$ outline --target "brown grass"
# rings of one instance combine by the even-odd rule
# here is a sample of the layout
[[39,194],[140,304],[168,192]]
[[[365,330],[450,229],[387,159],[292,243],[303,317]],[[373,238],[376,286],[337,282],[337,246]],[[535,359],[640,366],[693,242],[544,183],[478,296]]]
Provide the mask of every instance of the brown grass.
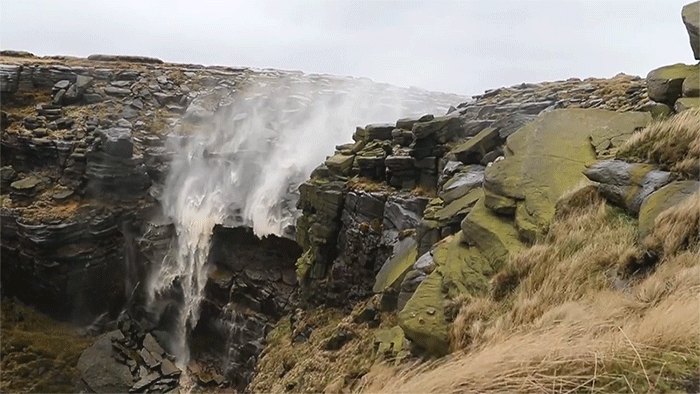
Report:
[[666,169],[684,174],[689,177],[697,178],[700,172],[700,108],[692,108],[684,111],[670,118],[654,122],[638,133],[634,135],[624,144],[620,148],[617,157],[622,159],[657,164]]
[[[697,199],[671,208],[657,218],[655,231],[641,248],[636,243],[636,222],[618,210],[608,206],[602,198],[586,187],[560,201],[556,218],[547,236],[533,247],[514,256],[508,265],[493,279],[491,296],[479,298],[466,298],[449,334],[453,349],[462,349],[447,359],[404,367],[376,366],[364,379],[359,391],[396,393],[404,392],[475,393],[487,392],[544,393],[586,392],[590,393],[699,391],[700,339],[700,256],[697,221],[700,210]],[[618,272],[631,250],[642,254],[647,247],[657,248],[658,259],[652,270],[621,287]]]
[[350,189],[354,191],[375,192],[388,192],[392,189],[384,182],[378,182],[364,177],[354,176],[348,180],[348,185]]
[[680,203],[676,206],[663,212],[655,219],[655,223],[652,232],[644,241],[644,249],[649,252],[652,251],[665,256],[673,256],[693,248],[697,248],[700,243],[700,192],[697,192]]

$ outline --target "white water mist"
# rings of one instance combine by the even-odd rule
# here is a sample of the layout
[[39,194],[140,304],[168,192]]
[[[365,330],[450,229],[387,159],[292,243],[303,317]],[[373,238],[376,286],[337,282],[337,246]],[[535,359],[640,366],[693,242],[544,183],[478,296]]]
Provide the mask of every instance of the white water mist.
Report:
[[192,133],[184,119],[170,142],[174,155],[161,198],[164,213],[173,221],[177,234],[177,246],[154,274],[149,287],[151,300],[178,283],[183,296],[175,334],[177,363],[184,367],[189,361],[187,341],[188,330],[194,328],[199,317],[199,308],[207,278],[207,261],[212,232],[216,224],[251,227],[258,236],[269,235],[290,236],[298,213],[296,209],[297,188],[339,143],[348,142],[355,126],[373,122],[392,122],[401,117],[428,113],[443,114],[449,105],[460,101],[460,97],[399,88],[364,80],[294,74],[275,71],[264,71],[257,74],[255,81],[232,89],[220,86],[200,95],[194,102],[217,102],[205,126]]

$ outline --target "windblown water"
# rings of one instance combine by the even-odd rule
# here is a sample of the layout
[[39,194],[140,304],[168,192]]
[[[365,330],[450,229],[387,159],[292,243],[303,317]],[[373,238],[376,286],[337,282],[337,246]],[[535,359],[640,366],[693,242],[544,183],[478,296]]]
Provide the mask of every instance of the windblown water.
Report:
[[281,77],[278,72],[269,71],[269,78],[235,89],[220,86],[195,99],[187,113],[201,107],[208,116],[204,120],[186,115],[175,128],[169,145],[174,157],[160,198],[164,213],[174,223],[177,237],[171,252],[152,275],[149,290],[151,301],[174,287],[182,293],[173,343],[178,363],[183,368],[189,363],[188,334],[196,325],[207,279],[207,261],[214,225],[251,227],[257,236],[269,235],[291,236],[296,218],[297,187],[328,154],[332,153],[336,144],[349,141],[356,126],[378,122],[392,122],[403,116],[421,115],[427,113],[444,114],[448,105],[459,98],[449,95],[427,97],[427,92],[400,89],[367,81],[350,79],[340,83],[322,76],[299,78],[293,75]]

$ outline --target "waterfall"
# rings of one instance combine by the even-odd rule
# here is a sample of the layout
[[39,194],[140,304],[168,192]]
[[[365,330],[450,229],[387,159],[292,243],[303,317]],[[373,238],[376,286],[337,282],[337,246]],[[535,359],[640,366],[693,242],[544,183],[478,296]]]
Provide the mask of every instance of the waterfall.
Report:
[[176,230],[176,244],[160,266],[152,273],[148,287],[150,302],[170,289],[176,288],[183,294],[178,312],[174,346],[178,364],[184,368],[189,361],[187,341],[188,333],[196,325],[207,279],[207,261],[212,233],[215,225],[251,227],[258,236],[268,235],[291,236],[296,217],[297,186],[333,151],[336,144],[349,141],[355,126],[369,122],[394,121],[399,117],[427,113],[444,113],[449,103],[422,96],[424,92],[414,92],[372,83],[364,80],[340,80],[318,76],[281,75],[273,71],[265,82],[259,81],[239,90],[216,87],[195,97],[191,108],[213,102],[217,103],[209,118],[195,125],[196,132],[192,132],[185,116],[170,138],[168,147],[174,154],[160,200],[165,215],[172,220]]

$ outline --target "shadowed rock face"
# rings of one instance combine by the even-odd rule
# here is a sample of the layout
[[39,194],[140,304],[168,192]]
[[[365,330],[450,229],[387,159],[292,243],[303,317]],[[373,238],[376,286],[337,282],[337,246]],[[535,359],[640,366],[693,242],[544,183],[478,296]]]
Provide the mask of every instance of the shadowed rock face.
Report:
[[[86,324],[101,315],[89,332],[99,332],[114,328],[114,320],[126,303],[131,316],[148,330],[172,327],[173,312],[182,296],[177,289],[169,289],[166,299],[146,311],[148,279],[176,246],[178,228],[172,224],[177,212],[163,211],[161,203],[191,179],[210,180],[217,192],[198,196],[212,200],[217,193],[223,213],[212,221],[212,251],[205,250],[206,269],[200,323],[191,329],[192,352],[209,363],[232,384],[242,389],[249,381],[269,327],[296,302],[294,263],[302,252],[294,242],[275,235],[293,237],[297,187],[329,149],[352,133],[352,124],[445,112],[451,103],[466,101],[465,97],[373,83],[369,80],[269,70],[174,65],[148,58],[100,55],[85,59],[46,59],[3,51],[0,68],[2,103],[2,295],[15,295],[64,319]],[[370,278],[375,274],[374,257],[380,248],[369,248],[365,264]],[[348,234],[348,242],[358,250],[365,248],[362,233]],[[133,378],[145,379],[137,389],[146,391],[159,384],[132,370]],[[392,138],[393,127],[373,130],[377,138]],[[236,179],[227,183],[222,177],[236,173]],[[340,162],[343,172],[352,163]],[[341,276],[343,262],[336,271]]]

